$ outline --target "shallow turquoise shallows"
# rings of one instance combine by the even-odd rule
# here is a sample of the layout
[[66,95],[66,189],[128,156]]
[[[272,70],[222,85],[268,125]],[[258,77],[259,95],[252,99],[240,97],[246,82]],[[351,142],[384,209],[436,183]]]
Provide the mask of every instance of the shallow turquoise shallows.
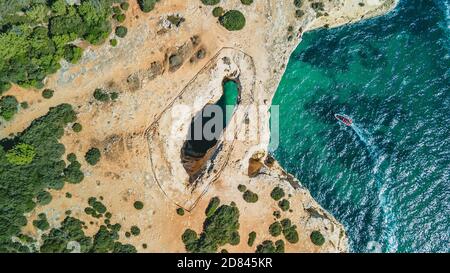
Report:
[[[381,17],[331,30],[323,29],[305,34],[302,42],[293,54],[273,101],[273,105],[280,105],[280,144],[273,154],[287,170],[297,176],[320,203],[345,225],[350,241],[351,250],[355,252],[383,251],[394,252],[450,251],[450,46],[448,0],[402,0],[395,11]],[[335,113],[346,114],[353,119],[355,125],[349,128],[335,119]]]
[[239,88],[238,83],[232,80],[226,80],[223,85],[224,93],[223,95],[216,104],[219,105],[224,113],[224,126],[226,127],[233,115],[235,107],[236,106],[238,102],[239,92]]

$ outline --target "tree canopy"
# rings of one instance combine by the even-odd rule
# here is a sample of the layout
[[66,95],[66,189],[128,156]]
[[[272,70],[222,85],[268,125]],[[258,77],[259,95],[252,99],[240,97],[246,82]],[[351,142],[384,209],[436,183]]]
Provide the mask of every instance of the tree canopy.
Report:
[[20,246],[11,241],[11,237],[19,235],[21,229],[27,222],[23,214],[31,211],[39,200],[45,199],[41,192],[47,189],[61,189],[64,184],[64,175],[65,163],[62,157],[65,151],[64,146],[57,141],[64,133],[64,127],[69,123],[75,121],[76,115],[70,104],[62,104],[50,109],[46,115],[33,121],[29,127],[14,137],[0,140],[0,252],[12,252],[24,250]]
[[92,44],[100,44],[107,38],[111,31],[111,5],[119,0],[81,0],[79,5],[75,4],[69,4],[64,0],[45,1],[41,0],[25,0],[19,1],[8,0],[0,2],[0,94],[11,87],[10,83],[15,83],[25,87],[43,88],[43,78],[57,71],[60,67],[59,62],[63,58],[70,62],[75,63],[80,59],[83,50],[74,44],[76,39],[83,39]]

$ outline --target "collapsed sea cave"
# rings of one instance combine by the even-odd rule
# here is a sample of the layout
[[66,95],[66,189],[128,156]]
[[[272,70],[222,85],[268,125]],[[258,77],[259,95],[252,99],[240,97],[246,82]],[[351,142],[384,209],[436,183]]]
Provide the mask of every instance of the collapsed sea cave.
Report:
[[190,183],[192,183],[200,177],[207,163],[213,156],[218,147],[218,143],[226,128],[234,114],[236,107],[240,101],[241,86],[238,79],[225,78],[222,82],[222,87],[223,93],[219,100],[215,103],[207,103],[192,119],[188,134],[181,150],[181,161],[184,168],[190,177]]

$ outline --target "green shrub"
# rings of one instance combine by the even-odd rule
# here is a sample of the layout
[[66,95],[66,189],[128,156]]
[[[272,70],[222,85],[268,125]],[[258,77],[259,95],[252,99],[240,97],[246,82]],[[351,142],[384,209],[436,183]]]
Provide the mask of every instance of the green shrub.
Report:
[[261,243],[261,244],[257,246],[256,253],[275,253],[276,251],[276,249],[272,241],[268,240],[266,240]]
[[114,100],[118,99],[119,95],[117,92],[111,92],[110,97],[110,99],[114,101]]
[[137,252],[136,248],[132,245],[128,244],[123,244],[119,242],[115,242],[114,245],[112,253],[137,253]]
[[322,246],[325,242],[325,238],[324,237],[320,231],[313,231],[310,236],[312,243],[318,246]]
[[214,214],[214,213],[220,204],[220,199],[217,197],[212,197],[205,211],[206,218],[207,217],[209,217]]
[[224,9],[221,7],[215,7],[212,12],[213,16],[215,17],[219,17],[223,15],[224,13]]
[[195,242],[198,238],[196,237],[198,237],[196,232],[190,229],[186,229],[182,236],[182,240],[185,245],[188,245]]
[[69,153],[66,158],[67,158],[68,161],[71,162],[77,161],[77,158],[75,154],[73,153]]
[[94,148],[89,149],[85,156],[85,161],[91,165],[96,165],[100,159],[101,155],[100,151],[99,149],[94,147]]
[[72,126],[72,130],[77,133],[80,132],[81,132],[82,128],[82,125],[79,123],[74,123]]
[[44,89],[42,92],[42,97],[46,99],[48,99],[52,98],[54,94],[54,90],[50,89]]
[[302,6],[303,0],[294,0],[294,5],[298,8],[300,8]]
[[276,237],[280,235],[282,231],[282,227],[280,223],[279,222],[275,222],[269,226],[269,233],[274,237]]
[[139,201],[135,201],[133,205],[135,209],[139,210],[143,209],[144,205],[143,202]]
[[38,193],[36,197],[38,204],[43,206],[49,204],[51,202],[52,198],[51,194],[47,191],[42,191]]
[[245,17],[240,11],[236,10],[232,10],[228,11],[219,18],[219,20],[220,24],[228,30],[231,31],[237,31],[243,29],[246,23],[246,21]]
[[290,226],[289,228],[285,229],[283,229],[283,234],[288,242],[292,244],[294,244],[298,242],[299,240],[298,234],[295,226]]
[[126,15],[124,14],[116,14],[114,17],[115,20],[120,23],[124,22],[126,18]]
[[93,95],[95,99],[102,102],[106,102],[110,100],[110,97],[108,93],[102,89],[98,88],[94,91]]
[[169,15],[167,18],[168,21],[173,25],[177,27],[179,27],[185,20],[184,18],[178,15]]
[[241,3],[245,5],[251,5],[253,2],[253,0],[241,0]]
[[278,219],[281,218],[281,212],[279,211],[274,211],[273,214],[274,217]]
[[292,225],[292,223],[290,219],[286,218],[280,221],[280,222],[283,229],[287,229],[291,227]]
[[215,5],[221,2],[219,1],[221,0],[201,0],[201,2],[205,5]]
[[256,238],[256,234],[257,236],[256,232],[253,231],[249,233],[249,237],[247,242],[248,246],[252,247]]
[[284,253],[285,251],[285,244],[283,240],[277,240],[275,243],[275,249],[276,247],[275,252],[278,253]]
[[83,53],[83,49],[71,44],[64,46],[64,59],[73,64],[76,64],[81,58]]
[[177,208],[176,213],[181,216],[183,216],[185,213],[184,209],[182,208]]
[[36,154],[36,149],[31,145],[23,143],[20,143],[16,145],[11,149],[6,152],[6,159],[7,159],[9,163],[20,166],[21,165],[26,165],[30,164],[33,160]]
[[278,206],[280,207],[282,211],[286,211],[289,210],[290,206],[290,202],[286,199],[282,199],[282,200],[278,202]]
[[111,39],[110,41],[110,45],[114,47],[117,46],[118,42],[117,39]]
[[17,99],[13,96],[5,96],[0,99],[0,117],[1,117],[7,121],[11,120],[18,111],[18,103]]
[[106,225],[101,225],[97,233],[94,235],[92,248],[92,252],[99,253],[106,253],[114,251],[115,241],[119,239],[119,235],[118,235],[116,230],[109,229]]
[[324,3],[322,2],[314,2],[312,3],[311,4],[311,9],[312,7],[315,11],[316,12],[324,11]]
[[238,232],[237,231],[233,231],[235,232],[232,232],[230,237],[229,244],[235,246],[239,244],[240,242],[240,236]]
[[48,230],[50,226],[47,220],[47,218],[45,214],[44,213],[40,213],[38,216],[38,219],[34,220],[33,222],[33,226],[34,226],[40,230],[43,231]]
[[118,26],[117,28],[116,26],[115,33],[118,37],[123,38],[126,36],[128,31],[126,27],[122,26]]
[[125,11],[128,10],[129,6],[129,3],[128,2],[124,2],[120,4],[121,9]]
[[135,226],[132,226],[130,229],[131,234],[135,236],[138,236],[140,234],[140,230],[139,227]]
[[98,213],[102,214],[106,212],[107,210],[106,206],[101,202],[99,201],[95,201],[92,206],[94,210]]
[[12,85],[10,83],[6,82],[0,82],[0,95],[4,93],[6,91],[10,89]]
[[158,0],[138,0],[138,2],[140,9],[144,12],[149,12],[153,10],[155,6],[156,3],[160,1]]
[[272,200],[273,198],[276,202],[277,201],[284,197],[285,195],[284,191],[283,189],[279,187],[276,187],[272,190],[271,194]]
[[112,10],[114,14],[114,15],[119,14],[123,13],[122,12],[121,8],[119,7],[121,6],[114,6],[112,9]]
[[29,106],[28,102],[25,101],[20,103],[20,107],[23,109],[25,109],[29,108]]
[[245,185],[240,184],[239,186],[238,184],[238,190],[241,192],[245,192],[247,189]]
[[305,14],[306,13],[302,10],[298,9],[295,13],[297,18],[300,18],[304,16]]
[[258,200],[258,195],[249,190],[248,190],[244,192],[243,197],[244,200],[249,203],[256,203]]

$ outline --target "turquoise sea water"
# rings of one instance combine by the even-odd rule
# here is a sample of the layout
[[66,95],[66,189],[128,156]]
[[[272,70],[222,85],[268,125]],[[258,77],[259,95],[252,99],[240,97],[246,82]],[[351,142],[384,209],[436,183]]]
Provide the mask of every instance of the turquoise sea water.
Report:
[[[450,53],[449,0],[402,0],[396,10],[384,16],[335,29],[321,29],[304,35],[302,42],[293,54],[273,101],[273,105],[280,105],[280,144],[273,154],[286,169],[300,179],[320,204],[328,210],[345,225],[350,240],[351,250],[355,252],[368,252],[377,249],[386,252],[424,252],[429,251],[450,252]],[[353,118],[355,124],[352,128],[341,124],[333,117],[335,113],[345,114]]]

